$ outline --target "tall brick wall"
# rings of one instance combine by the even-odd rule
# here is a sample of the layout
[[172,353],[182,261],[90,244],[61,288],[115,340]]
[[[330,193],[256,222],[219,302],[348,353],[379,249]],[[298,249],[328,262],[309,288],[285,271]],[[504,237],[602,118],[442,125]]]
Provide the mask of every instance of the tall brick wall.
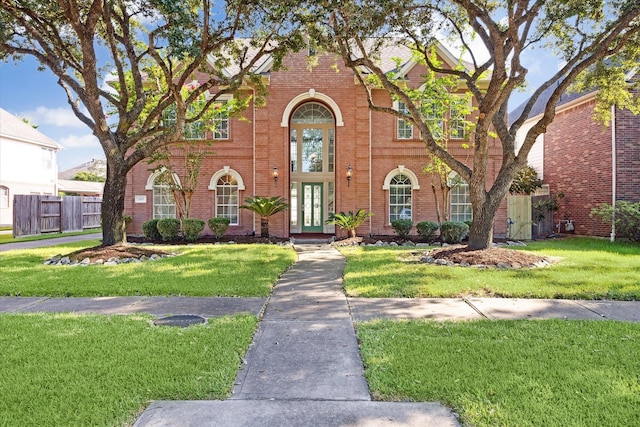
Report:
[[[436,220],[436,212],[430,177],[421,172],[429,160],[424,145],[418,140],[396,140],[396,119],[390,115],[370,112],[364,91],[355,82],[353,74],[332,56],[321,57],[317,66],[309,70],[306,56],[302,53],[286,58],[284,70],[270,74],[268,103],[265,107],[247,110],[244,115],[249,121],[230,120],[231,137],[229,141],[216,141],[210,149],[213,153],[204,161],[192,208],[192,216],[206,220],[215,215],[215,192],[207,188],[212,175],[227,165],[242,176],[246,189],[240,192],[241,201],[250,196],[281,196],[289,200],[289,128],[281,126],[282,116],[292,99],[312,89],[331,98],[340,108],[345,126],[336,126],[335,183],[336,211],[347,211],[362,208],[373,211],[375,215],[357,231],[361,234],[394,234],[388,221],[388,190],[382,189],[386,174],[402,165],[418,177],[420,189],[413,192],[412,201],[414,223],[426,220]],[[135,167],[129,175],[126,210],[134,219],[129,233],[139,233],[143,222],[152,217],[152,191],[144,189],[150,174],[148,165],[142,164]],[[255,218],[250,211],[240,210],[240,225],[230,227],[228,234],[247,234],[260,229],[259,218]],[[289,234],[290,212],[285,212],[270,218],[270,230],[273,235],[284,236]],[[500,168],[501,154],[499,147],[493,145],[488,169],[494,178]],[[503,236],[506,231],[506,205],[503,204],[496,218],[495,233]],[[472,162],[472,150],[458,147],[453,149],[457,157],[468,163]],[[389,96],[381,91],[375,91],[376,102],[391,104]],[[409,74],[409,80],[418,83],[423,70],[416,67]],[[147,203],[134,203],[134,195],[147,195]],[[350,164],[353,170],[351,182],[347,185],[346,172]],[[279,180],[276,186],[272,174],[274,166],[278,168]],[[323,102],[312,98],[301,101]]]
[[564,197],[560,202],[560,209],[554,215],[555,225],[561,220],[574,220],[576,234],[600,236],[609,236],[610,228],[597,219],[589,218],[590,210],[602,203],[611,203],[612,191],[612,170],[611,129],[593,121],[593,110],[595,103],[591,101],[559,113],[545,135],[544,148],[544,181],[549,183],[552,194],[564,193]]
[[624,111],[618,110],[616,114],[616,135],[617,187],[616,199],[632,202],[640,202],[640,116],[635,116],[628,111]]

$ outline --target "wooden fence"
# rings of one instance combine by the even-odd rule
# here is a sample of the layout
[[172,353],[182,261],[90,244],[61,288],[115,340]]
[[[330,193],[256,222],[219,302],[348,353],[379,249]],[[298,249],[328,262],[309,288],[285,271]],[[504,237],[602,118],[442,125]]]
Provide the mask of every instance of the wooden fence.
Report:
[[551,200],[552,196],[550,195],[531,196],[532,206],[532,216],[534,224],[532,229],[534,237],[545,237],[555,232],[554,231],[553,212],[539,209],[536,209],[535,204],[546,201]]
[[98,197],[64,196],[25,195],[15,195],[13,207],[13,237],[53,232],[78,231],[90,228],[97,228],[101,226],[101,207],[102,199]]

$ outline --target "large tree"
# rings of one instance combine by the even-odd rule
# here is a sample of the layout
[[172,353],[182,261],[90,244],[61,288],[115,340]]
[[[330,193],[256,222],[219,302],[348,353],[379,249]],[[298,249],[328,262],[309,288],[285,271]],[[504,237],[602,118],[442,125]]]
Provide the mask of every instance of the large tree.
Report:
[[[367,91],[370,108],[409,120],[418,128],[427,150],[439,158],[469,184],[473,215],[469,236],[469,248],[474,249],[488,248],[492,243],[494,218],[516,174],[527,163],[527,156],[537,138],[554,120],[556,103],[574,82],[580,82],[582,88],[596,84],[600,92],[600,111],[606,114],[609,106],[637,107],[638,100],[631,97],[624,74],[637,66],[640,55],[640,3],[636,0],[589,1],[577,0],[376,0],[357,1],[331,0],[318,5],[318,12],[324,15],[314,30],[314,36],[326,48],[334,50],[357,75],[363,89]],[[379,51],[390,40],[404,44],[414,52],[414,61],[425,65],[430,72],[425,75],[424,87],[433,92],[439,78],[456,78],[476,100],[477,110],[474,115],[470,147],[473,151],[473,164],[467,165],[454,157],[432,132],[422,104],[431,97],[429,92],[415,93],[420,84],[411,84],[394,73],[385,73],[379,65]],[[537,88],[517,117],[508,118],[509,100],[513,92],[525,88],[527,71],[523,56],[533,49],[552,49],[566,64]],[[441,40],[457,45],[469,56],[468,63],[452,68],[443,65],[434,54],[434,46]],[[526,134],[522,145],[516,152],[516,134],[537,102],[543,102],[543,115]],[[494,137],[502,146],[502,162],[495,181],[489,169],[489,149]],[[407,105],[406,114],[385,104],[376,103],[372,93],[376,88],[388,91],[392,98]],[[489,55],[484,59],[474,47],[478,41]],[[427,81],[433,75],[436,81]]]
[[[236,92],[245,82],[254,86],[256,97],[265,96],[260,77],[252,73],[269,55],[277,69],[287,49],[299,47],[302,42],[299,24],[290,20],[299,2],[284,0],[228,0],[221,2],[204,0],[0,0],[0,59],[34,57],[42,67],[54,73],[67,96],[69,105],[77,117],[90,128],[103,148],[108,163],[102,210],[103,244],[110,245],[125,241],[123,215],[127,174],[132,167],[169,143],[183,139],[184,126],[202,119],[202,113],[189,115],[190,106],[206,95],[208,104],[197,110],[203,112],[223,94]],[[169,126],[162,118],[170,108],[174,118]],[[194,80],[200,81],[185,94],[184,88]]]

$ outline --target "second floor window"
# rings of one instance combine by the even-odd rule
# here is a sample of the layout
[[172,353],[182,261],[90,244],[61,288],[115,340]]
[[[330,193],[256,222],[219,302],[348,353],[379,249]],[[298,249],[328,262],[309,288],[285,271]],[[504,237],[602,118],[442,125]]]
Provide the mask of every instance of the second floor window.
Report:
[[[413,139],[413,124],[407,120],[398,117],[397,122],[397,139]],[[404,102],[398,101],[397,104],[397,111],[404,114],[408,114],[408,108]]]
[[227,111],[224,107],[227,101],[223,101],[214,105],[214,111],[213,120],[214,124],[213,139],[218,140],[224,140],[229,139],[229,115]]

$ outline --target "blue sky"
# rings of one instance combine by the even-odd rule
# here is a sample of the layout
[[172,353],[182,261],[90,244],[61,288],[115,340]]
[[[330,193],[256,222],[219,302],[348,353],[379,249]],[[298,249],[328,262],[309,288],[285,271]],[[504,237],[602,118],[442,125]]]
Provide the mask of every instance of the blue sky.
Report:
[[[39,125],[38,130],[64,147],[58,154],[58,166],[60,171],[73,167],[93,159],[105,158],[101,147],[87,126],[82,123],[76,118],[67,102],[65,93],[56,82],[57,80],[49,70],[38,71],[37,62],[30,58],[26,58],[18,64],[12,62],[0,63],[0,107],[15,115],[28,118],[32,123]],[[513,94],[509,109],[517,107],[523,101],[542,83],[543,79],[557,70],[557,60],[545,51],[533,50],[522,57],[523,61],[529,68],[528,78],[530,85],[527,91]]]

